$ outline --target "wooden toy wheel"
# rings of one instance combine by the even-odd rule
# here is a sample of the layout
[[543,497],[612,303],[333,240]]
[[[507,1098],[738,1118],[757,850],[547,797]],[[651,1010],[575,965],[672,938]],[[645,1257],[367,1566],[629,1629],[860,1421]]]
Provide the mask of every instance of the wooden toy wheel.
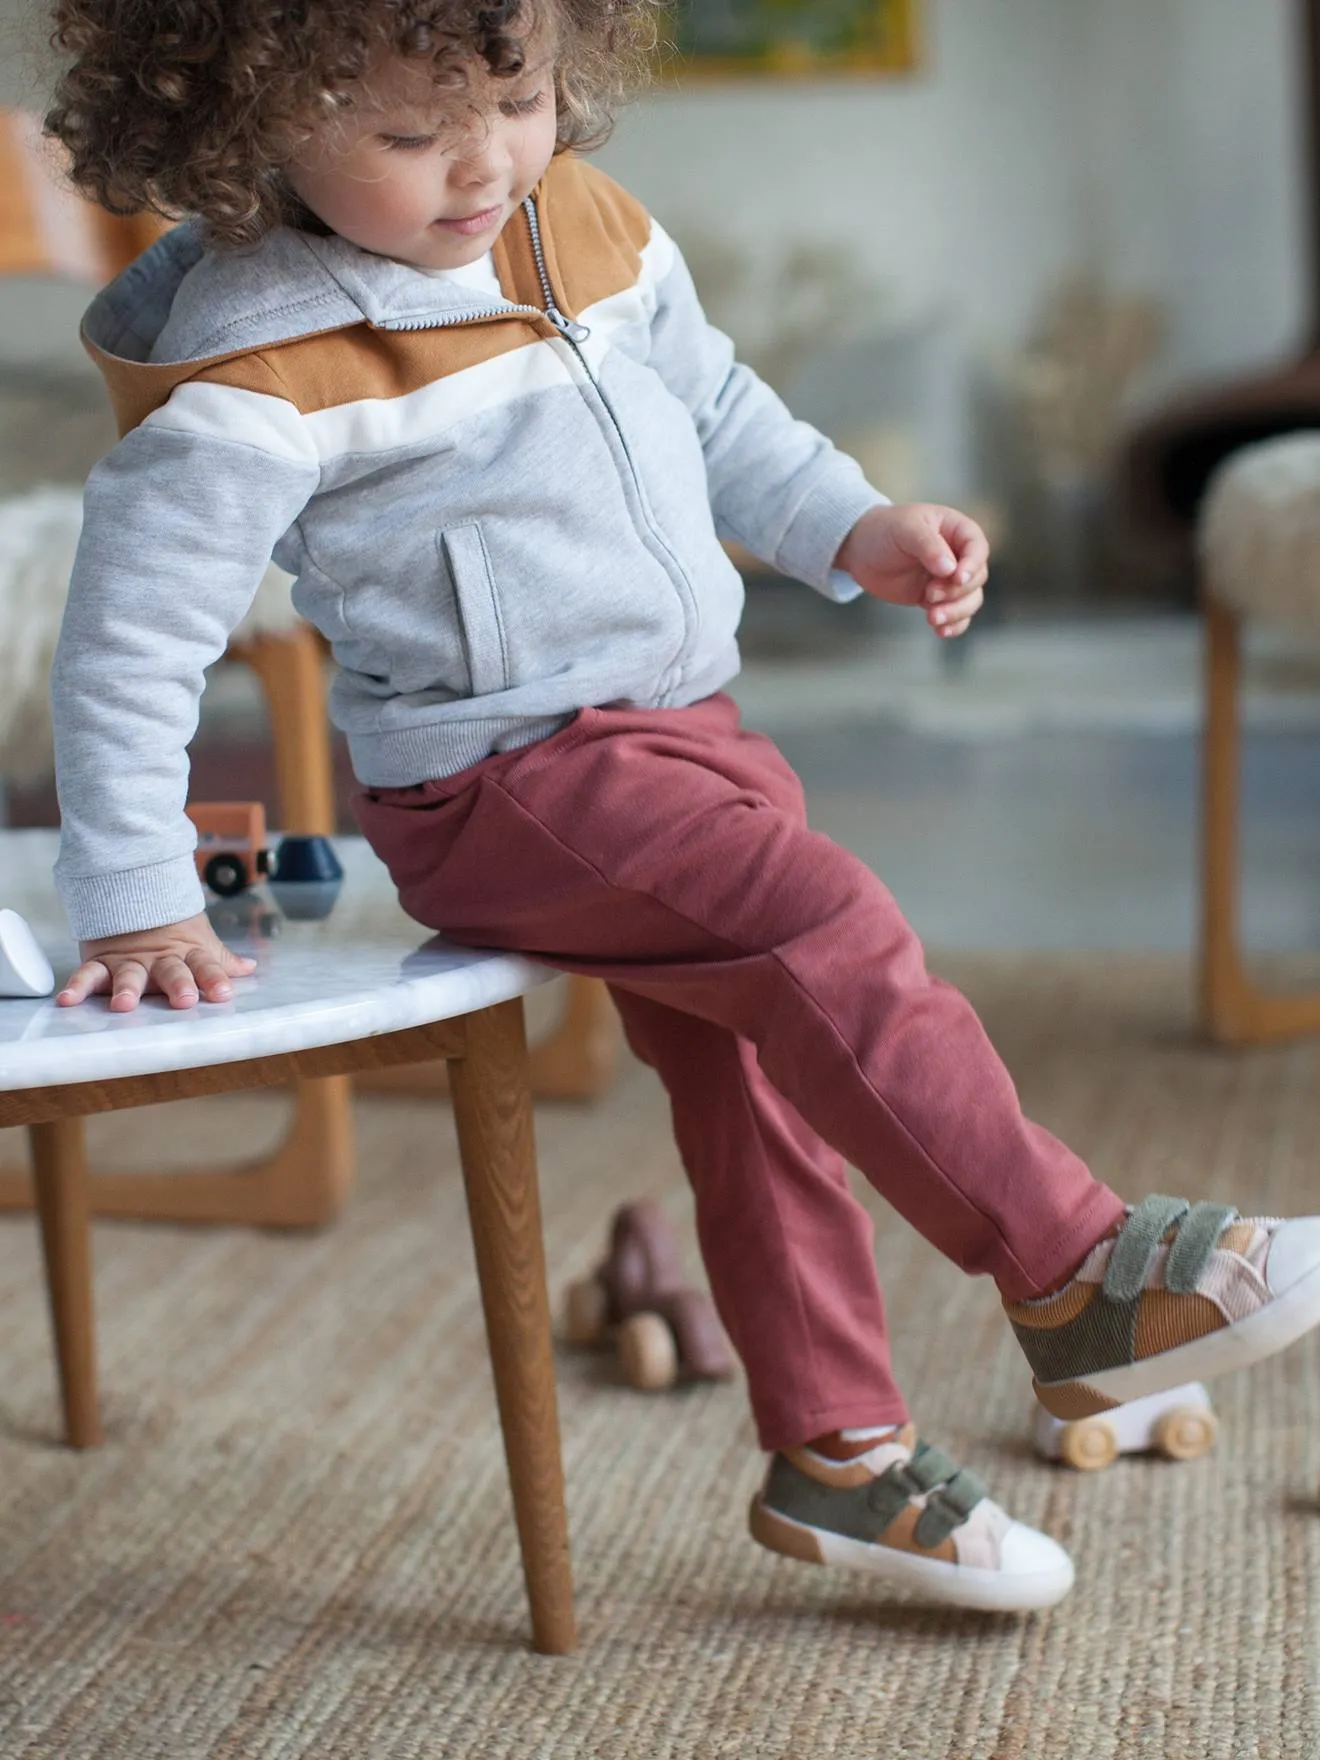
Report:
[[1215,1445],[1218,1433],[1218,1420],[1213,1411],[1200,1407],[1182,1407],[1166,1414],[1160,1419],[1154,1430],[1154,1443],[1159,1452],[1173,1460],[1193,1460],[1208,1454]]
[[244,865],[238,855],[223,853],[212,857],[206,862],[203,875],[207,885],[220,897],[227,898],[236,896],[247,888],[248,878]]
[[1107,1467],[1118,1457],[1119,1445],[1117,1436],[1111,1425],[1099,1418],[1090,1418],[1070,1423],[1060,1433],[1058,1441],[1060,1458],[1074,1468],[1084,1471],[1096,1471]]
[[678,1377],[678,1354],[674,1336],[668,1324],[656,1313],[639,1313],[622,1322],[618,1334],[618,1352],[625,1379],[632,1387],[646,1391],[662,1390],[673,1386]]
[[579,1279],[569,1285],[564,1296],[562,1330],[567,1343],[582,1346],[591,1346],[600,1342],[606,1332],[608,1300],[606,1290],[596,1278]]

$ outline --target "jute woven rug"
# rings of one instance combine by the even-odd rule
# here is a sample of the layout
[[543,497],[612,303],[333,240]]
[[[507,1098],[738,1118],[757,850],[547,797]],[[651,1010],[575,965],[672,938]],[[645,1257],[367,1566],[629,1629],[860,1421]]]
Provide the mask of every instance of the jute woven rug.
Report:
[[[744,1507],[760,1468],[738,1386],[646,1397],[619,1387],[607,1360],[564,1355],[561,1404],[583,1649],[570,1661],[531,1655],[449,1119],[443,1106],[378,1100],[360,1106],[361,1185],[342,1224],[313,1238],[104,1225],[96,1235],[106,1446],[79,1459],[52,1445],[57,1414],[34,1228],[24,1219],[0,1225],[0,1752],[6,1760],[506,1760],[911,1757],[915,1760],[1283,1760],[1320,1755],[1315,1588],[1320,1561],[1320,1358],[1310,1342],[1256,1373],[1216,1384],[1223,1439],[1215,1456],[1188,1466],[1135,1458],[1088,1477],[1038,1463],[1030,1451],[1030,1384],[989,1286],[964,1280],[877,1204],[878,1251],[896,1329],[898,1363],[928,1435],[965,1457],[1014,1512],[1065,1540],[1078,1562],[1079,1587],[1053,1615],[1021,1619],[922,1609],[865,1582],[769,1558],[744,1538]],[[1242,1055],[1207,1050],[1192,1038],[1185,968],[1146,960],[937,961],[970,991],[1018,1079],[1026,1106],[1125,1191],[1221,1196],[1273,1213],[1320,1208],[1320,1043]],[[592,1110],[544,1109],[538,1123],[553,1286],[590,1266],[610,1207],[623,1195],[658,1195],[691,1237],[686,1196],[650,1073],[631,1066],[610,1098]],[[280,1101],[242,1098],[101,1121],[93,1133],[101,1164],[160,1163],[226,1141],[253,1150],[279,1130]]]

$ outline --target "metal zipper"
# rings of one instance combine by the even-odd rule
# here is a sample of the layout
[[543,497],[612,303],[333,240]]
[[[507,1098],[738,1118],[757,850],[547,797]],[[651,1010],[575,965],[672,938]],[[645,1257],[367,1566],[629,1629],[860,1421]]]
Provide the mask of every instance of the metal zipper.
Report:
[[639,503],[654,541],[662,548],[683,588],[691,612],[691,630],[694,639],[701,626],[700,602],[679,559],[649,514],[645,494],[631,452],[616,411],[593,373],[579,345],[590,337],[590,329],[565,317],[557,308],[542,246],[538,215],[533,201],[529,196],[523,204],[527,215],[534,255],[546,303],[546,315],[575,349],[584,371],[612,424],[632,475]]
[[381,330],[394,331],[411,331],[450,327],[512,315],[527,315],[543,318],[550,314],[532,306],[507,303],[499,306],[481,309],[469,309],[445,316],[418,320],[395,320],[381,322],[373,327]]
[[528,219],[534,255],[546,305],[545,314],[569,342],[577,346],[589,339],[590,329],[566,317],[557,307],[544,255],[538,217],[534,203],[530,197],[522,204]]
[[590,329],[565,316],[556,304],[543,251],[538,218],[532,198],[528,196],[522,205],[528,220],[534,255],[545,301],[545,309],[511,302],[492,307],[465,310],[442,317],[412,321],[388,321],[377,326],[381,329],[396,331],[452,327],[464,324],[513,315],[529,315],[546,319],[575,347],[590,339]]
[[[647,505],[641,482],[618,416],[598,382],[580,348],[591,336],[590,328],[569,318],[558,309],[548,272],[535,202],[529,195],[522,204],[528,222],[534,257],[545,301],[545,310],[528,305],[512,303],[460,312],[428,320],[387,322],[376,327],[384,330],[401,331],[449,327],[514,315],[528,315],[548,320],[575,350],[586,376],[614,428],[633,479],[640,506],[645,511]],[[682,586],[691,611],[693,636],[701,627],[700,605],[679,559],[648,514],[645,522],[652,537],[665,553]]]

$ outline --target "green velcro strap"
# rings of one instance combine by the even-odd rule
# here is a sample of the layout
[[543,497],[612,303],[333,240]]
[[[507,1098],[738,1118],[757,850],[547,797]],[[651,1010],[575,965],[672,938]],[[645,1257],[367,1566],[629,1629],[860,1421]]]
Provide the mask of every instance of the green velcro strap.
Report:
[[865,1506],[873,1519],[867,1532],[859,1537],[869,1540],[876,1540],[909,1505],[912,1493],[903,1475],[904,1466],[896,1464],[872,1481],[865,1491]]
[[952,1479],[932,1492],[914,1530],[914,1537],[918,1544],[930,1550],[937,1548],[965,1522],[975,1508],[988,1494],[987,1487],[972,1473],[964,1469],[956,1472]]
[[1165,1287],[1172,1293],[1189,1294],[1194,1292],[1224,1229],[1237,1218],[1238,1212],[1233,1207],[1203,1202],[1195,1205],[1181,1223],[1167,1258],[1164,1277]]
[[1102,1285],[1103,1295],[1112,1302],[1128,1303],[1135,1302],[1146,1285],[1146,1279],[1166,1233],[1188,1213],[1191,1207],[1187,1200],[1155,1195],[1149,1197],[1134,1209],[1115,1243]]
[[910,1495],[924,1495],[953,1479],[959,1470],[956,1462],[942,1450],[919,1441],[909,1461],[889,1470],[908,1487]]

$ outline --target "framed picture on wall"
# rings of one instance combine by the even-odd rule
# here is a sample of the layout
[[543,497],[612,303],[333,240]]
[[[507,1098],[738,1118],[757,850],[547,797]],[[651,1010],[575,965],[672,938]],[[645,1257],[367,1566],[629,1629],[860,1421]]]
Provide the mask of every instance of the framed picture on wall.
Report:
[[920,0],[674,0],[670,40],[679,60],[670,69],[679,79],[690,74],[808,76],[825,74],[911,71],[918,62]]

